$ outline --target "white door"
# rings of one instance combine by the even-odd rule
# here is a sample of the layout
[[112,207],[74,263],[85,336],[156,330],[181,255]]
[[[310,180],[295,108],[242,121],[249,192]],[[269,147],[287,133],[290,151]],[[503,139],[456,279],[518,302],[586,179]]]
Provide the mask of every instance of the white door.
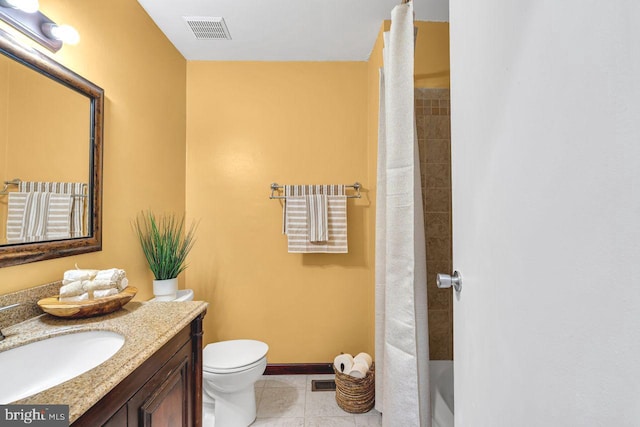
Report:
[[640,24],[640,1],[536,1],[488,0],[480,2],[450,0],[453,218],[453,266],[463,274],[462,292],[454,296],[455,418],[458,427],[640,426]]

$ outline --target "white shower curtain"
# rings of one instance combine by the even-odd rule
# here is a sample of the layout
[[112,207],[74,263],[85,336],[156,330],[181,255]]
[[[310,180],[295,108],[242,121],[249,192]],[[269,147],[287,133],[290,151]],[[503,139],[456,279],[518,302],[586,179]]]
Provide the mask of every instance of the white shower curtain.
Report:
[[385,33],[384,67],[380,75],[380,104],[377,183],[376,243],[376,409],[383,413],[383,426],[426,427],[431,425],[428,370],[428,333],[425,242],[419,162],[415,125],[414,102],[414,43],[413,6],[410,2],[393,8],[390,34]]

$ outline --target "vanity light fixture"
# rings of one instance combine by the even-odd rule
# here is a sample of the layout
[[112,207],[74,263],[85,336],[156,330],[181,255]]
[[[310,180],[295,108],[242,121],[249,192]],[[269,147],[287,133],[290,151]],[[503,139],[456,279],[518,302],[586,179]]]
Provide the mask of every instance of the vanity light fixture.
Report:
[[0,19],[53,52],[57,52],[62,47],[63,43],[76,44],[79,42],[79,34],[74,28],[67,25],[58,25],[43,14],[37,10],[38,6],[38,0],[0,0]]
[[80,38],[79,33],[72,26],[66,25],[59,25],[49,22],[45,22],[47,23],[43,23],[41,28],[43,33],[48,37],[52,39],[58,40],[64,43],[74,45],[78,43]]

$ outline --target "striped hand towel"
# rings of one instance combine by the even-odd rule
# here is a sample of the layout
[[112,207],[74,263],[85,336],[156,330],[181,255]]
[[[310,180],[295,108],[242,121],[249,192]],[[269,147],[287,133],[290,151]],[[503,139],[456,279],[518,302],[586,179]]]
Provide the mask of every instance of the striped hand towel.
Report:
[[47,214],[45,235],[47,240],[52,240],[67,239],[71,238],[71,218],[73,202],[73,197],[68,194],[51,194],[50,196]]
[[311,195],[320,195],[341,196],[345,195],[345,185],[283,185],[285,198],[283,205],[283,213],[282,234],[287,234],[287,199],[290,197],[295,197]]
[[22,230],[28,193],[20,192],[10,192],[8,195],[8,214],[6,226],[7,243],[19,243],[24,242],[22,235]]
[[45,192],[28,192],[27,197],[22,224],[21,235],[22,241],[30,242],[46,240],[46,228],[49,205],[51,193]]
[[87,190],[87,184],[78,182],[40,182],[24,181],[19,184],[18,190],[21,192],[49,192],[57,194],[65,194],[72,195],[73,204],[71,210],[71,230],[70,228],[71,237],[80,237],[88,235],[88,214],[85,212],[86,208],[86,202]]
[[346,196],[327,196],[328,227],[327,228],[328,238],[325,242],[314,243],[309,240],[309,232],[308,217],[305,197],[288,197],[286,224],[288,241],[288,253],[348,253],[347,234],[347,217]]
[[313,194],[305,196],[307,215],[307,220],[309,236],[309,240],[311,243],[328,242],[328,211],[327,196],[323,194]]
[[70,217],[72,200],[70,195],[60,194],[54,194],[46,192],[9,192],[7,228],[7,243],[18,243],[70,238]]

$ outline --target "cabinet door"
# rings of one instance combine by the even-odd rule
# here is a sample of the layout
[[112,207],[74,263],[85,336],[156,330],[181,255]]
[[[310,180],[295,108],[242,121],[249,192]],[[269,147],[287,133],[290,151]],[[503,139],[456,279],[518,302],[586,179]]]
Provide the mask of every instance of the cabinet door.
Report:
[[188,393],[187,381],[187,372],[188,366],[187,359],[184,359],[178,370],[174,370],[166,380],[159,388],[144,404],[140,409],[140,415],[143,420],[142,425],[145,427],[170,427],[179,426],[188,427],[188,403],[186,398]]
[[190,427],[193,421],[191,393],[191,347],[190,343],[181,348],[132,398],[128,404],[128,426],[161,427]]
[[125,405],[113,415],[102,427],[127,427],[127,405]]

